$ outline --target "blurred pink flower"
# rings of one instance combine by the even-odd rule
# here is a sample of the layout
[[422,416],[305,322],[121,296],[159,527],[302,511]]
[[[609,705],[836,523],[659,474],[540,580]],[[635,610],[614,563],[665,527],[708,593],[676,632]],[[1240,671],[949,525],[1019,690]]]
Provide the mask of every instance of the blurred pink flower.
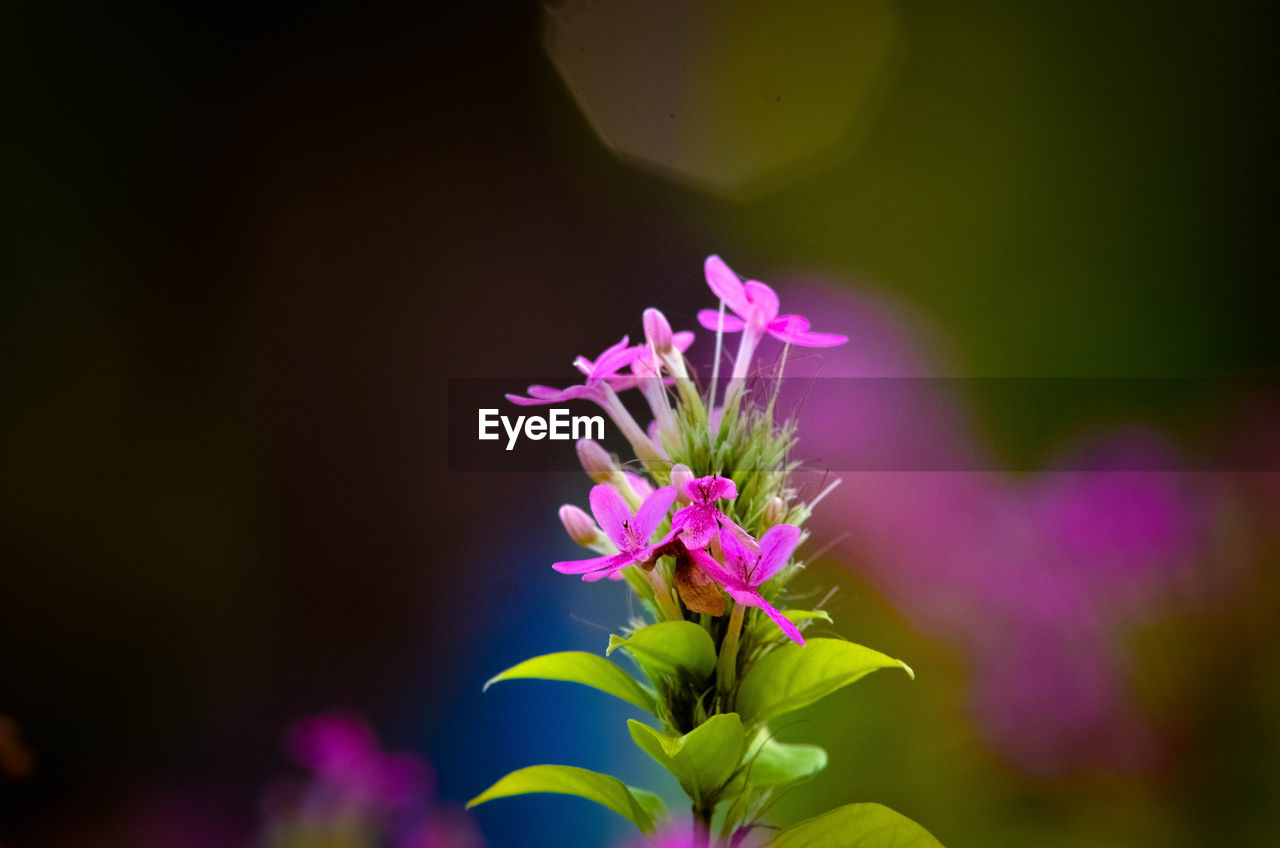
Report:
[[362,718],[348,713],[331,713],[302,719],[287,731],[287,748],[294,759],[343,796],[362,802],[381,806],[389,810],[399,809],[432,790],[433,779],[424,762],[409,754],[382,752],[372,730]]
[[361,716],[346,712],[332,712],[299,720],[286,732],[286,747],[293,758],[311,773],[305,778],[279,781],[264,794],[264,820],[259,841],[264,846],[307,845],[393,846],[397,848],[483,848],[484,842],[476,825],[463,809],[434,803],[434,776],[426,762],[412,754],[383,751],[369,725]]
[[[854,343],[824,356],[822,378],[862,378],[855,391],[808,391],[783,397],[799,406],[806,426],[802,454],[837,468],[878,468],[840,473],[845,481],[814,519],[816,532],[838,540],[831,550],[860,568],[919,628],[952,642],[970,658],[972,715],[991,746],[1027,773],[1046,775],[1090,767],[1143,768],[1159,759],[1159,736],[1145,724],[1130,694],[1126,636],[1159,610],[1193,602],[1206,577],[1197,562],[1208,550],[1218,492],[1203,479],[1184,473],[1124,469],[1167,466],[1175,453],[1160,436],[1142,430],[1095,438],[1087,456],[1063,457],[1068,467],[1098,470],[1045,472],[1028,480],[997,471],[937,470],[998,467],[978,438],[964,399],[953,394],[951,385],[925,379],[941,372],[924,354],[919,325],[873,299],[814,285],[788,291],[789,300],[856,329]],[[800,357],[789,367],[799,387],[815,376],[812,364]]]

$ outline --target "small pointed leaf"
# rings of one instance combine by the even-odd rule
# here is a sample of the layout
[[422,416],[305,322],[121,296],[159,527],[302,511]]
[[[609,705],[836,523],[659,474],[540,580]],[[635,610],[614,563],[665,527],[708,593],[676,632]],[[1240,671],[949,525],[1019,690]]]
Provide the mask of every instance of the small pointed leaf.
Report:
[[626,639],[611,635],[607,655],[622,647],[650,674],[678,674],[685,670],[698,678],[705,678],[714,670],[717,657],[713,641],[705,629],[690,621],[666,621],[647,626]]
[[860,803],[843,806],[783,830],[768,844],[768,848],[942,848],[941,843],[923,827],[889,808],[882,805],[871,803]]
[[812,776],[826,767],[828,760],[826,751],[819,746],[804,744],[791,744],[779,742],[765,729],[761,729],[745,753],[743,768],[730,784],[726,791],[729,795],[740,793],[748,782],[756,789],[771,788],[784,785]]
[[808,646],[788,644],[767,653],[754,664],[741,682],[737,696],[736,706],[745,723],[758,723],[810,704],[876,670],[884,668],[901,668],[914,678],[914,674],[905,663],[863,646],[837,639],[816,638],[808,641]]
[[716,714],[684,736],[673,736],[662,733],[640,722],[631,719],[628,723],[632,737],[639,747],[675,775],[687,793],[695,799],[707,798],[727,782],[740,762],[745,744],[743,728],[737,713]]
[[652,713],[656,708],[653,696],[647,688],[643,686],[617,665],[598,655],[580,651],[568,651],[534,657],[504,671],[490,679],[485,685],[485,690],[495,682],[514,679],[540,679],[573,682],[588,686],[615,696]]
[[560,765],[534,765],[511,772],[468,803],[468,808],[499,798],[525,794],[546,793],[578,796],[595,802],[631,820],[644,833],[652,832],[655,819],[665,817],[665,807],[660,798],[652,793],[626,785],[615,777],[576,767]]

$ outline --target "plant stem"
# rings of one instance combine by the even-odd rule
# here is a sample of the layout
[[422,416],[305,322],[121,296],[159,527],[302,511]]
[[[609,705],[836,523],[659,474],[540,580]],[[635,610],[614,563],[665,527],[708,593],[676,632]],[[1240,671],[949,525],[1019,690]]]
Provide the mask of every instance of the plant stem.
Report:
[[730,618],[727,631],[722,643],[717,668],[718,688],[722,698],[730,692],[735,682],[737,659],[741,631],[746,607],[739,603],[735,603]]
[[692,806],[693,822],[693,848],[708,848],[711,844],[711,822],[713,811],[696,802]]

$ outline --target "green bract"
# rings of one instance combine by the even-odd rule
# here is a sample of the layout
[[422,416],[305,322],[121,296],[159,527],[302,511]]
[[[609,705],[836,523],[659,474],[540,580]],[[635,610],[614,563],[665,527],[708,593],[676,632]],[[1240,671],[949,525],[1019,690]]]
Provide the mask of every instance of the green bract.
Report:
[[904,663],[873,650],[853,643],[832,639],[812,639],[807,646],[789,644],[776,648],[758,660],[743,680],[738,691],[737,706],[744,719],[754,722],[761,722],[808,705],[878,669],[887,668],[901,668],[914,678],[914,672]]
[[705,629],[689,621],[670,621],[656,623],[638,631],[628,638],[611,635],[607,655],[620,648],[628,652],[650,676],[686,674],[698,679],[705,678],[714,670],[717,659],[716,649],[711,637]]
[[735,713],[713,715],[687,734],[676,736],[661,733],[635,720],[628,721],[631,735],[637,745],[674,775],[689,796],[698,804],[704,799],[715,798],[719,791],[739,767],[745,745],[743,725]]
[[[653,716],[654,724],[629,719],[627,730],[634,744],[666,769],[690,800],[696,845],[734,846],[759,826],[778,794],[822,772],[828,756],[820,746],[778,742],[768,722],[834,693],[878,669],[897,668],[915,676],[905,663],[859,644],[804,634],[817,627],[828,633],[834,622],[824,609],[788,609],[789,584],[805,571],[793,553],[806,539],[802,526],[820,496],[802,500],[790,483],[797,433],[793,423],[777,421],[775,384],[750,376],[750,358],[765,333],[792,344],[818,347],[841,343],[843,337],[810,331],[804,318],[778,315],[776,296],[764,283],[743,283],[714,256],[707,264],[708,281],[734,319],[722,327],[744,333],[732,371],[700,384],[681,353],[691,343],[687,333],[675,333],[656,309],[645,312],[646,344],[631,348],[625,338],[595,360],[577,360],[587,382],[563,391],[533,386],[528,397],[508,396],[526,406],[575,396],[598,402],[635,450],[635,461],[619,460],[589,439],[578,445],[579,458],[596,485],[590,495],[591,517],[578,505],[565,505],[560,514],[571,537],[597,556],[555,563],[556,570],[590,579],[623,578],[641,613],[610,637],[605,656],[621,649],[638,670],[635,676],[604,657],[576,650],[536,657],[509,668],[487,682],[534,678],[578,683],[613,695]],[[875,804],[851,804],[773,833],[772,848],[923,848],[938,844],[927,831],[891,810]],[[569,766],[539,765],[511,772],[470,803],[527,793],[573,794],[606,806],[650,833],[666,815],[658,797],[607,775]],[[651,429],[636,422],[614,393],[629,385],[639,388],[655,417]],[[718,312],[703,312],[698,320],[709,329],[722,326]]]
[[824,769],[828,761],[826,751],[819,746],[802,744],[787,744],[776,741],[767,729],[761,727],[743,759],[744,763],[725,793],[731,795],[740,793],[748,783],[756,789],[780,787],[809,777]]

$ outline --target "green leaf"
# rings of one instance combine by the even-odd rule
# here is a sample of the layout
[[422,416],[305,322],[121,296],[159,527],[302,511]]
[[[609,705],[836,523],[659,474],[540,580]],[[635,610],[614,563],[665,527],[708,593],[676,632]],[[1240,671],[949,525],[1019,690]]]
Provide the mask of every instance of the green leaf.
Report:
[[726,794],[736,794],[742,792],[749,780],[752,787],[758,789],[777,787],[811,776],[824,769],[828,762],[827,752],[817,745],[780,743],[765,729],[761,729],[749,747],[744,758],[744,769],[734,779],[726,790]]
[[768,844],[768,848],[942,848],[941,843],[920,825],[883,805],[871,803],[859,803],[843,806],[783,830]]
[[573,682],[588,686],[615,696],[650,712],[655,712],[656,705],[652,694],[625,671],[603,657],[582,651],[569,651],[549,654],[531,658],[496,675],[484,685],[485,690],[495,682],[514,679],[540,679]]
[[468,803],[468,808],[499,798],[525,794],[546,793],[578,796],[597,803],[634,822],[642,832],[649,833],[653,828],[654,820],[665,816],[665,808],[660,798],[652,793],[629,786],[611,776],[576,767],[560,765],[534,765],[511,772]]
[[748,724],[761,722],[812,703],[878,669],[885,668],[901,668],[914,678],[914,674],[905,663],[863,646],[837,639],[814,638],[805,646],[792,643],[773,650],[756,661],[740,684],[736,704],[739,713]]
[[675,736],[664,734],[640,722],[630,719],[628,723],[632,738],[638,746],[677,777],[685,791],[695,800],[709,798],[728,781],[739,764],[745,743],[743,728],[739,716],[733,713],[715,715],[685,735]]
[[[826,610],[783,610],[783,615],[794,624],[799,624],[804,621],[819,620],[830,624],[834,622]],[[765,634],[777,630],[777,626],[773,621],[763,614],[756,614],[753,629],[756,633]]]
[[611,634],[607,655],[621,647],[647,670],[659,674],[677,674],[684,669],[701,678],[707,677],[715,668],[717,657],[713,641],[707,631],[697,624],[686,621],[665,621],[645,627],[626,639]]

